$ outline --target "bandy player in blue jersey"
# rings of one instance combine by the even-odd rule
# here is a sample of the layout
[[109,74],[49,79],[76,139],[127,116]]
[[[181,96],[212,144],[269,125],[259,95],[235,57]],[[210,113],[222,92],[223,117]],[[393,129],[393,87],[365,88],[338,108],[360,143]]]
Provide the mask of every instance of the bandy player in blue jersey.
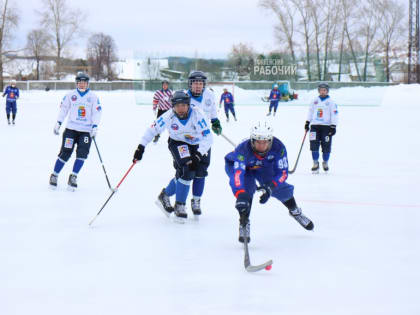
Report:
[[252,127],[250,137],[237,146],[235,150],[225,156],[225,170],[229,178],[229,183],[236,200],[235,206],[239,213],[240,218],[239,233],[239,241],[244,243],[245,237],[250,241],[250,223],[249,219],[250,215],[253,197],[257,190],[262,192],[259,202],[263,204],[267,202],[270,197],[274,197],[286,206],[291,216],[303,227],[307,230],[312,230],[315,224],[303,214],[301,208],[298,207],[294,198],[294,186],[287,183],[288,173],[288,165],[287,152],[283,143],[277,138],[273,136],[273,129],[268,122],[258,122]]
[[233,116],[235,121],[237,121],[237,120],[234,107],[234,100],[233,95],[229,92],[228,92],[227,88],[224,88],[223,91],[224,91],[221,96],[219,104],[219,109],[221,106],[222,101],[224,104],[224,108],[226,117],[226,121],[229,122],[229,111],[231,112]]
[[17,106],[16,102],[19,97],[19,90],[16,86],[16,80],[12,80],[10,85],[6,87],[6,88],[3,94],[3,97],[7,95],[6,100],[6,113],[9,126],[11,124],[10,117],[10,113],[12,113],[12,124],[15,125],[15,121],[17,110]]

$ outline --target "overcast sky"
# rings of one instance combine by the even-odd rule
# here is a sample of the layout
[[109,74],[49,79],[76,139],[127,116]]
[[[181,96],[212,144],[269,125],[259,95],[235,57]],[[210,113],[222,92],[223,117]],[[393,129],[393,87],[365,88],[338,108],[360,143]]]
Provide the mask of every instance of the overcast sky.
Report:
[[[88,17],[83,27],[87,32],[85,38],[74,43],[73,57],[85,57],[86,41],[90,34],[97,32],[102,32],[112,36],[116,42],[120,57],[130,57],[134,54],[143,56],[152,55],[163,57],[168,56],[195,56],[207,58],[216,57],[226,57],[232,45],[240,42],[249,43],[259,52],[265,52],[278,48],[273,35],[273,27],[276,22],[275,17],[257,6],[258,0],[214,0],[210,1],[164,0],[147,1],[131,0],[108,1],[94,0],[72,0],[67,2],[69,6],[79,8],[86,12]],[[21,0],[15,0],[19,9],[20,23],[16,36],[16,44],[21,46],[25,45],[27,32],[38,27],[39,19],[34,10],[41,7],[41,0],[36,0],[32,2]]]

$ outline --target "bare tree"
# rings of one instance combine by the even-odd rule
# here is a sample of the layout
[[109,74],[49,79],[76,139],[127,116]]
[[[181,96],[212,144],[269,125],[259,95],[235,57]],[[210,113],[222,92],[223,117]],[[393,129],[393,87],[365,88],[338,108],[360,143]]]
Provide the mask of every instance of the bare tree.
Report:
[[328,72],[328,62],[329,52],[331,49],[335,38],[334,37],[336,27],[338,23],[339,12],[337,0],[325,0],[322,6],[324,9],[324,15],[323,13],[324,19],[324,51],[323,74],[323,80],[326,80],[328,78],[326,76]]
[[228,62],[235,70],[240,76],[249,75],[252,69],[253,61],[257,54],[251,45],[246,44],[242,43],[236,44],[238,45],[233,45],[228,57]]
[[41,25],[47,30],[49,30],[54,40],[54,48],[56,56],[56,75],[57,79],[60,79],[61,73],[61,60],[66,49],[69,44],[76,36],[81,34],[83,22],[85,20],[85,16],[80,9],[73,9],[67,6],[66,0],[42,0],[43,4],[44,10],[39,12],[41,19]]
[[88,63],[92,70],[92,74],[97,80],[105,78],[108,80],[112,80],[114,77],[114,75],[112,67],[112,63],[117,60],[116,47],[115,42],[111,36],[100,33],[96,33],[91,36],[88,41],[87,55]]
[[385,55],[385,67],[386,79],[388,83],[390,79],[390,54],[392,46],[396,41],[402,34],[404,30],[404,27],[402,23],[404,21],[404,6],[397,1],[393,0],[377,0],[376,3],[380,21],[378,30],[380,38],[379,39],[379,45],[382,49]]
[[16,14],[17,10],[11,6],[8,0],[0,1],[1,8],[0,25],[0,87],[2,91],[4,86],[3,80],[4,80],[3,74],[4,56],[12,51],[8,50],[10,44],[12,32],[17,26],[19,21],[19,16]]
[[36,80],[40,80],[40,61],[44,59],[47,54],[51,51],[52,43],[52,38],[45,30],[41,29],[36,29],[27,34],[27,38],[26,51],[32,56],[33,56],[36,62]]
[[259,6],[267,10],[272,11],[275,13],[280,23],[275,27],[275,35],[280,43],[286,42],[288,46],[293,63],[296,63],[295,44],[294,31],[296,7],[292,5],[291,1],[285,0],[259,0]]

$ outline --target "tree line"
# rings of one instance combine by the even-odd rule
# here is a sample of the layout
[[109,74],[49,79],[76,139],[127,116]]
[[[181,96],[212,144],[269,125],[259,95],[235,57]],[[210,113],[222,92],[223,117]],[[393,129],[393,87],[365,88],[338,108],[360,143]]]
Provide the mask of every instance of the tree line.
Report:
[[[39,80],[42,71],[47,77],[54,77],[59,80],[66,73],[74,73],[78,70],[89,69],[90,74],[97,80],[104,79],[111,80],[115,77],[111,64],[117,60],[117,48],[114,39],[109,35],[101,33],[95,33],[89,37],[86,50],[86,63],[82,60],[75,64],[66,57],[71,55],[71,44],[76,40],[82,38],[84,33],[83,26],[87,18],[81,9],[70,7],[66,0],[42,0],[41,10],[35,12],[39,18],[39,25],[27,34],[25,47],[15,50],[10,50],[13,35],[19,24],[20,17],[13,1],[3,0],[0,3],[1,8],[0,25],[0,84],[3,89],[3,77],[4,63],[10,60],[10,56],[20,51],[24,51],[26,56],[35,60],[35,79]],[[41,61],[54,61],[54,69],[41,69]]]

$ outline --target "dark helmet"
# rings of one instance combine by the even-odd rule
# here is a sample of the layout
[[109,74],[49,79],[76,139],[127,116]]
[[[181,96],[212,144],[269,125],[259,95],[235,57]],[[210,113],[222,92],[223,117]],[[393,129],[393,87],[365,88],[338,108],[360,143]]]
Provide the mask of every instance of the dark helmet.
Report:
[[76,83],[82,81],[84,81],[89,82],[90,78],[89,77],[86,73],[82,72],[78,72],[76,78]]
[[165,84],[169,85],[169,81],[165,79],[165,81],[164,79],[161,83],[163,87],[163,84],[167,83]]
[[318,86],[318,91],[322,88],[328,89],[327,90],[328,93],[329,91],[329,85],[326,83],[320,83]]
[[173,107],[178,104],[186,104],[190,105],[190,101],[191,99],[188,93],[184,90],[178,90],[177,92],[176,90],[171,99],[172,107]]
[[203,91],[206,86],[207,78],[203,72],[201,71],[193,71],[189,74],[188,81],[188,87],[191,92],[192,95],[195,96],[199,96],[203,93],[196,93],[192,91],[192,83],[195,82],[200,81],[198,82],[203,82]]

